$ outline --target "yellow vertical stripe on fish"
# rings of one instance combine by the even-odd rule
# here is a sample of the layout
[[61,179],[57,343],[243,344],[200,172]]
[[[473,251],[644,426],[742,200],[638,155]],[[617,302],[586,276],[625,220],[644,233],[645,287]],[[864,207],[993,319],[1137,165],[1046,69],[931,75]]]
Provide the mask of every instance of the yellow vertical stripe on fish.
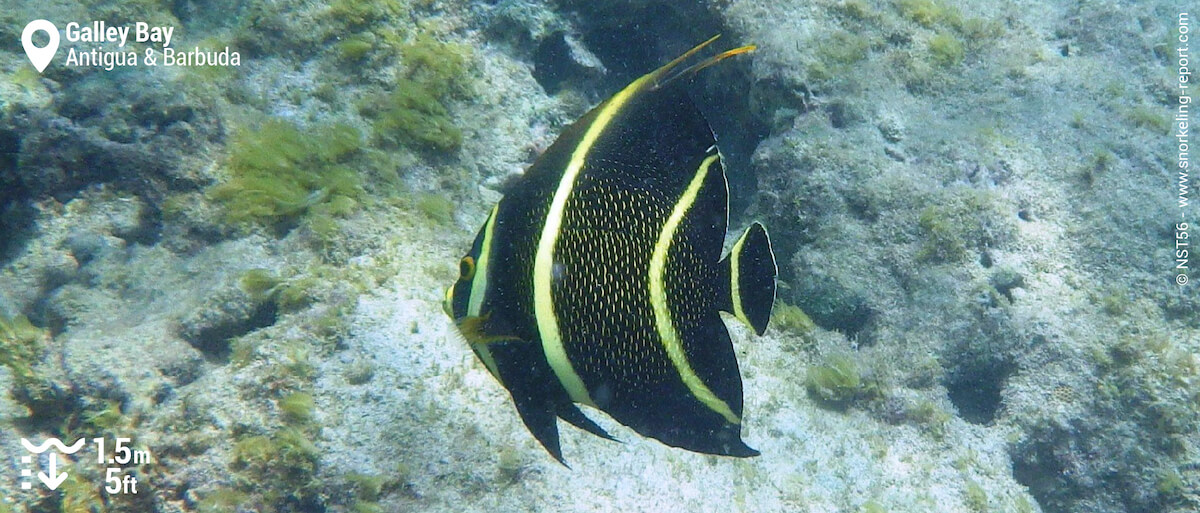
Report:
[[737,241],[731,250],[730,256],[731,282],[730,288],[734,315],[747,326],[754,326],[749,320],[743,308],[741,300],[739,283],[740,255],[744,243],[749,232],[748,228]]
[[485,227],[484,236],[479,253],[475,271],[471,286],[467,309],[467,316],[481,316],[480,311],[488,283],[490,256],[490,248],[493,238],[493,234],[500,203],[497,203],[490,213]]
[[702,161],[694,177],[675,207],[661,230],[652,255],[649,276],[650,298],[655,319],[655,323],[660,339],[669,358],[682,380],[694,397],[733,424],[740,424],[740,420],[726,403],[715,395],[703,382],[691,367],[688,361],[678,333],[673,323],[667,301],[665,286],[665,274],[668,255],[675,232],[683,219],[695,201],[711,165],[718,160],[718,155],[711,155]]
[[[482,316],[481,310],[488,283],[491,247],[494,229],[500,205],[499,201],[492,209],[484,229],[484,236],[481,246],[474,277],[471,283],[470,294],[468,300],[467,315],[477,317]],[[486,343],[473,343],[472,345],[491,374],[499,380],[499,374],[496,362]]]
[[554,249],[562,223],[566,202],[572,191],[576,179],[583,167],[588,152],[617,112],[654,74],[650,74],[640,78],[621,91],[603,106],[575,149],[558,185],[544,223],[534,262],[534,299],[535,315],[544,352],[551,367],[573,401],[594,406],[586,387],[566,355],[555,311],[551,290],[553,278]]
[[574,402],[595,406],[582,380],[567,357],[555,313],[552,292],[554,249],[561,226],[566,202],[572,191],[577,177],[584,165],[588,152],[613,118],[628,101],[644,89],[654,87],[664,75],[709,44],[717,39],[718,35],[700,44],[663,66],[635,80],[599,107],[601,109],[574,150],[556,190],[539,239],[534,264],[534,312],[544,352],[549,364]]

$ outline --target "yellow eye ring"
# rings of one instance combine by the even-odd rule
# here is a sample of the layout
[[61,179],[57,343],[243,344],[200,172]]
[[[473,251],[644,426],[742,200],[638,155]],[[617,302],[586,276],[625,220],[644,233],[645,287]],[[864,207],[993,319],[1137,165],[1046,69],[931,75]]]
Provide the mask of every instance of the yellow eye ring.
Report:
[[476,267],[474,258],[470,256],[464,256],[460,262],[460,280],[471,280],[474,276]]

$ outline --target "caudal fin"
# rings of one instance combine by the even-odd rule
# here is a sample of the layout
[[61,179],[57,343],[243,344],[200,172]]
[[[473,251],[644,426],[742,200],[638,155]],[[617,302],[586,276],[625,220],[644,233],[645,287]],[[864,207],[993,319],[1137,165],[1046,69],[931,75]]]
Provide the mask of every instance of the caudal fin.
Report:
[[729,255],[722,260],[722,276],[728,278],[727,295],[722,301],[721,309],[731,313],[760,335],[765,332],[772,311],[776,288],[777,267],[767,232],[764,226],[756,222],[751,224],[734,245]]

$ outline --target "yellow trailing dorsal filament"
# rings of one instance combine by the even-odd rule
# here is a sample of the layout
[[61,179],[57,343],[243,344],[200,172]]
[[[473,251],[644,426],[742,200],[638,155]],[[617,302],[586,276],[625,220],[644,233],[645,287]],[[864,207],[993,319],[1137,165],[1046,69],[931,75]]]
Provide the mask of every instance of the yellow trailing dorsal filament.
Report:
[[[757,49],[757,45],[747,45],[726,51],[708,58],[702,61],[677,72],[664,79],[656,80],[652,87],[656,89],[666,86],[671,82],[677,79],[694,74],[727,58],[737,55],[754,51]],[[702,43],[676,60],[681,60],[686,58],[693,54],[698,50],[716,40],[721,35],[717,35]]]

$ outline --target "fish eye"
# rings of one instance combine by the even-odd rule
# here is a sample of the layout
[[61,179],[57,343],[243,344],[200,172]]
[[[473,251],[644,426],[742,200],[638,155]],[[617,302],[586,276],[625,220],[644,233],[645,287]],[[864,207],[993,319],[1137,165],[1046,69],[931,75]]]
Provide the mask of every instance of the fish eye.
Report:
[[475,271],[475,261],[473,257],[469,256],[464,256],[460,262],[460,280],[469,280],[473,278]]

